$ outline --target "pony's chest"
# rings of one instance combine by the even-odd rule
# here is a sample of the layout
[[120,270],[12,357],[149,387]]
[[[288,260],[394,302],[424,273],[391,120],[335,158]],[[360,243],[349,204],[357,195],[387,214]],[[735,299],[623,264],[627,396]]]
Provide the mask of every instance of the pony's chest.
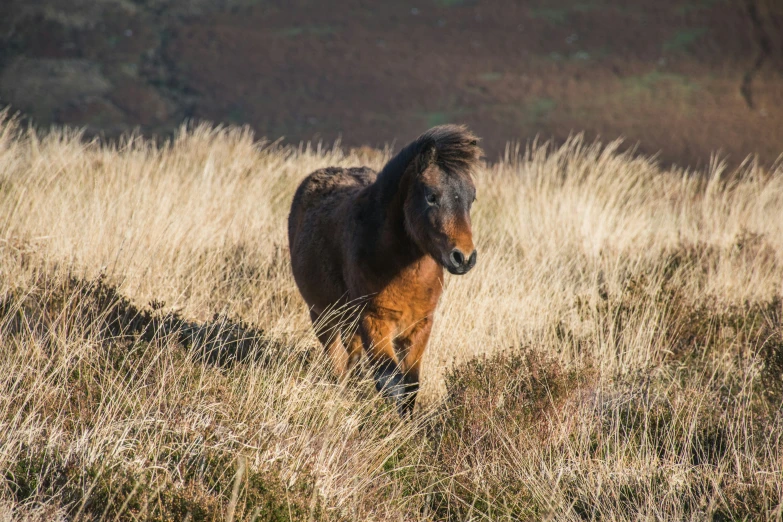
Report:
[[403,328],[432,315],[442,292],[443,284],[442,271],[416,267],[420,269],[402,273],[387,284],[373,299],[373,307],[379,315],[384,315],[387,319],[392,320]]

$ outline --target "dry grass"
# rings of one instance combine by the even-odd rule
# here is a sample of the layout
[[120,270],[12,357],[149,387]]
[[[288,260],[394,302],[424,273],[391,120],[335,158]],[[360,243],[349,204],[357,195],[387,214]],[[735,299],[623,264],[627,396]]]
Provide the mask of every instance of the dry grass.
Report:
[[424,365],[419,421],[403,425],[367,381],[340,387],[330,377],[289,272],[285,232],[288,205],[298,181],[314,169],[329,165],[382,165],[388,153],[307,147],[293,149],[255,142],[249,131],[198,127],[159,148],[137,138],[115,148],[86,144],[71,130],[36,136],[4,118],[0,126],[0,379],[0,507],[6,519],[301,520],[705,519],[781,518],[783,487],[781,442],[783,242],[783,168],[764,171],[752,164],[728,173],[717,162],[705,173],[662,171],[653,163],[575,139],[558,149],[532,147],[480,171],[474,221],[480,255],[478,267],[466,277],[449,277]]

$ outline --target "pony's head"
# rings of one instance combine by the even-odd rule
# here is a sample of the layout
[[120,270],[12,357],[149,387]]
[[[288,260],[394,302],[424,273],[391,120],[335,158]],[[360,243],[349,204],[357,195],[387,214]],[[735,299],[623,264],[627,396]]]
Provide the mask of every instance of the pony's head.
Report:
[[476,190],[471,174],[481,155],[477,138],[463,126],[443,125],[429,130],[417,140],[417,154],[409,166],[409,184],[404,206],[405,225],[407,232],[420,249],[429,254],[452,274],[465,274],[476,265],[477,254],[473,242],[470,213],[472,205],[476,198]]

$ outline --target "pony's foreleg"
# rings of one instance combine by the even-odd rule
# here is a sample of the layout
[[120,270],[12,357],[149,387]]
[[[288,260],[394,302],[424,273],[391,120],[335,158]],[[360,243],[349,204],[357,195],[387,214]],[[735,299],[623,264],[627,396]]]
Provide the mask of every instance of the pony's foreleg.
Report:
[[393,399],[402,416],[403,412],[401,408],[405,393],[405,387],[403,375],[398,366],[398,362],[395,354],[393,341],[394,327],[393,323],[378,317],[367,315],[361,320],[360,331],[365,351],[374,370],[374,378],[377,390],[384,395]]
[[403,374],[405,389],[405,395],[402,402],[401,409],[403,414],[407,416],[412,415],[419,387],[419,378],[421,361],[430,336],[432,325],[432,321],[429,317],[417,323],[407,336],[401,336],[398,340],[403,358],[399,366]]

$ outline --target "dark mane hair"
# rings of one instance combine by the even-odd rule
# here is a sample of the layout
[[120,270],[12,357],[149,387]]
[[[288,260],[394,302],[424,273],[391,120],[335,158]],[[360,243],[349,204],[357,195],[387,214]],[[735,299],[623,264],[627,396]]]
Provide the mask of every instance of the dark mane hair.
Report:
[[376,183],[381,187],[384,194],[394,193],[403,174],[414,159],[429,147],[433,147],[437,151],[436,158],[437,165],[447,173],[459,176],[469,176],[478,163],[483,152],[478,143],[478,138],[463,125],[448,124],[431,128],[405,147],[397,154],[389,160],[378,175]]

